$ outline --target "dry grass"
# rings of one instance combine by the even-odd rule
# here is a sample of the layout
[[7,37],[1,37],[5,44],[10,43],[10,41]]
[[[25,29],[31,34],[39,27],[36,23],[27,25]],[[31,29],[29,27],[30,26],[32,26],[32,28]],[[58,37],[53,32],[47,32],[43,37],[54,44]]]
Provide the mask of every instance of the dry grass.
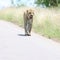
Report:
[[[42,35],[55,40],[60,40],[60,9],[58,8],[45,8],[47,9],[43,8],[41,9],[39,8],[36,9],[36,15],[38,16],[35,16],[36,21],[33,23],[35,24],[34,27],[35,29],[34,30]],[[36,25],[37,23],[37,27]]]

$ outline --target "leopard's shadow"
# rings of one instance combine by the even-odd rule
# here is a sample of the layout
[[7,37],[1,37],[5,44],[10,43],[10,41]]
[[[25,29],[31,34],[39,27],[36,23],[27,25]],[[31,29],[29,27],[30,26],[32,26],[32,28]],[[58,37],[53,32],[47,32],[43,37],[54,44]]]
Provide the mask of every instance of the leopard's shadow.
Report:
[[31,36],[31,35],[19,34],[17,35],[20,36]]
[[25,34],[18,34],[18,36],[25,36]]

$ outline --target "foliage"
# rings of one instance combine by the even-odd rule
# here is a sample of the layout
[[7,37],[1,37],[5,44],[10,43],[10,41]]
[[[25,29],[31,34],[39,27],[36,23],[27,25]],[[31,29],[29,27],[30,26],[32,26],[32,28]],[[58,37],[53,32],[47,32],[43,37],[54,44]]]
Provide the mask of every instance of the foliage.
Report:
[[12,7],[16,7],[25,6],[22,2],[21,4],[21,0],[11,0],[11,5]]
[[36,4],[39,6],[40,4],[44,4],[46,7],[53,6],[58,6],[58,5],[60,2],[60,0],[36,0],[35,3]]

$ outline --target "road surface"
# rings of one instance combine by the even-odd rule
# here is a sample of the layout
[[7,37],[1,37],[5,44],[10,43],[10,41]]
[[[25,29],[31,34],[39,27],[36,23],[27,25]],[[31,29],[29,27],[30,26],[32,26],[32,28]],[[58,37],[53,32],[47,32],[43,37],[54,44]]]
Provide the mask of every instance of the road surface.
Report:
[[32,33],[32,36],[24,36],[24,30],[21,28],[9,22],[7,22],[0,20],[0,60],[60,60],[60,43],[58,43],[52,40],[46,38],[38,35],[39,34]]

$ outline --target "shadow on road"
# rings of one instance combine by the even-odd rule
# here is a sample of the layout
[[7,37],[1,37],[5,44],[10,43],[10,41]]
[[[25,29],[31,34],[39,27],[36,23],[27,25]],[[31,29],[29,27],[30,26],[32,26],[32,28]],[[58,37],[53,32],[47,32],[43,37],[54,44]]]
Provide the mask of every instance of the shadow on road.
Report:
[[18,36],[25,36],[25,34],[18,34]]
[[20,36],[29,36],[31,35],[20,34],[17,35]]

